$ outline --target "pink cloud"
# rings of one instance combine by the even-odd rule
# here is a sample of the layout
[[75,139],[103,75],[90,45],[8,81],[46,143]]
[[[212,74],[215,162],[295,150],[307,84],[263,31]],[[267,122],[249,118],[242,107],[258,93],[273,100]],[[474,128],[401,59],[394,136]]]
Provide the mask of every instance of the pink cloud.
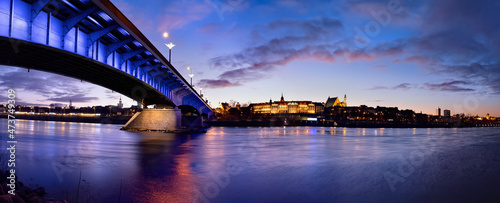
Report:
[[197,84],[200,86],[206,88],[220,88],[229,87],[240,86],[240,84],[238,83],[232,83],[227,80],[222,79],[218,80],[204,79],[203,80],[199,80],[201,81]]
[[386,68],[389,66],[385,65],[375,65],[370,68],[372,69],[379,69]]
[[[214,10],[213,6],[211,6],[209,1],[205,1],[204,3],[200,3],[195,1],[189,0],[184,0],[180,1],[175,1],[168,7],[163,11],[164,14],[160,15],[157,19],[158,22],[160,22],[158,26],[157,31],[168,31],[178,29],[192,22],[199,21],[204,19],[208,17]],[[183,8],[185,9],[178,9]]]

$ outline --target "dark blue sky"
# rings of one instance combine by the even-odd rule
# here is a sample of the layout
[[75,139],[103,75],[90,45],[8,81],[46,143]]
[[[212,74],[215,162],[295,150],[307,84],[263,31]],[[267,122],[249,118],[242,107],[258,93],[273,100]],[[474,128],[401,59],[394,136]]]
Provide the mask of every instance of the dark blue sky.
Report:
[[[500,1],[438,0],[387,0],[325,1],[279,0],[275,1],[217,0],[141,0],[111,0],[166,56],[168,50],[164,45],[167,41],[162,36],[163,31],[171,34],[173,44],[172,64],[188,79],[188,65],[193,69],[195,87],[203,87],[203,92],[214,107],[220,102],[238,101],[242,103],[278,100],[283,91],[286,100],[302,100],[325,101],[328,96],[348,96],[348,105],[391,106],[413,109],[418,112],[433,113],[438,106],[456,113],[464,112],[483,115],[489,113],[500,117]],[[80,105],[92,105],[107,102],[114,103],[117,96],[96,87],[79,84],[82,96],[88,99]],[[92,95],[102,95],[92,100]],[[133,102],[127,99],[126,106]]]

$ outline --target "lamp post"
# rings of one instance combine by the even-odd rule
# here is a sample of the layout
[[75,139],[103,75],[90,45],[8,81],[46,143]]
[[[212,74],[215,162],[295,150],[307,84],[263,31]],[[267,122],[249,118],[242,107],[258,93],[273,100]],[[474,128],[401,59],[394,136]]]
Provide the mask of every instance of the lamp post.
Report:
[[169,44],[165,44],[169,49],[169,63],[171,63],[171,52],[172,48],[176,45],[172,44],[171,40],[171,36],[166,32],[164,32],[163,35],[164,38],[167,38],[168,37],[170,41],[170,43]]
[[192,73],[192,69],[189,67],[186,68],[191,71],[191,73],[189,75],[191,79],[191,81],[190,85],[193,87],[192,81],[194,76],[194,74]]

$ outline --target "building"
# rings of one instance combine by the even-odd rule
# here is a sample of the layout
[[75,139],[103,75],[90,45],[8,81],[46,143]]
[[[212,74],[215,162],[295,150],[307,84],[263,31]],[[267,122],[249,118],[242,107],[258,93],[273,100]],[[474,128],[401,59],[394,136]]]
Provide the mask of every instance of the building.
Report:
[[437,116],[441,116],[441,108],[438,107],[437,111],[436,109],[436,114]]
[[347,107],[347,103],[346,101],[347,99],[345,94],[344,97],[344,101],[342,102],[339,101],[338,97],[332,97],[331,99],[329,96],[326,102],[324,107],[326,108],[341,107]]
[[316,102],[308,101],[286,101],[282,95],[279,101],[274,101],[270,100],[269,102],[261,103],[253,103],[249,105],[251,114],[255,114],[322,114],[324,109],[324,104]]
[[444,117],[451,117],[451,111],[447,109],[445,111],[444,109],[443,115],[444,113]]
[[119,103],[117,105],[118,108],[123,108],[123,103],[122,102],[121,97],[120,95]]

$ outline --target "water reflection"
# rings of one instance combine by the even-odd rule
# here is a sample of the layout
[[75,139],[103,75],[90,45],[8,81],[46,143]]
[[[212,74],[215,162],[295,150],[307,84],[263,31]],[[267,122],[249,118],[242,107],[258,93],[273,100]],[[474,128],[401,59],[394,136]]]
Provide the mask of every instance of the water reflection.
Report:
[[[209,200],[215,202],[306,202],[355,201],[359,202],[408,200],[405,195],[400,195],[393,199],[394,195],[390,190],[384,175],[388,171],[397,171],[401,157],[406,159],[416,152],[433,152],[424,159],[424,166],[414,167],[415,172],[405,177],[405,182],[398,184],[401,194],[412,194],[413,190],[426,194],[428,184],[435,185],[445,188],[455,182],[431,175],[435,173],[442,175],[442,168],[458,177],[467,176],[481,177],[480,174],[495,174],[494,170],[486,167],[495,167],[499,164],[487,156],[493,152],[466,154],[470,146],[482,146],[486,143],[499,143],[500,128],[444,129],[395,129],[315,127],[235,128],[212,128],[204,134],[133,133],[119,130],[119,125],[32,121],[18,120],[18,134],[19,179],[27,184],[37,184],[45,186],[49,196],[58,199],[75,199],[76,185],[80,171],[86,183],[84,195],[98,202],[116,202],[119,197],[126,202],[191,202],[195,200]],[[466,162],[450,166],[446,162],[455,163],[455,156],[467,160],[480,156],[471,166]],[[6,120],[0,120],[0,131],[5,134]],[[482,173],[474,173],[475,168],[481,169]],[[120,196],[120,182],[124,183]],[[468,173],[454,173],[457,171],[468,171]],[[489,160],[490,165],[484,164],[484,160]],[[500,180],[494,175],[492,181]]]

